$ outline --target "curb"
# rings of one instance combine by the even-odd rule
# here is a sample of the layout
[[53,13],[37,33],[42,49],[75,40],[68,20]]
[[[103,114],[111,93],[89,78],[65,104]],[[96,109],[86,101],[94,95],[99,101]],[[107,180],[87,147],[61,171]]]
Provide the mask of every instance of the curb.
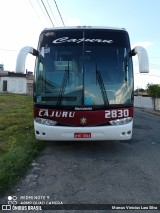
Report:
[[151,109],[149,109],[141,108],[142,111],[146,113],[153,114],[151,115],[159,116],[160,118],[160,111],[155,110]]

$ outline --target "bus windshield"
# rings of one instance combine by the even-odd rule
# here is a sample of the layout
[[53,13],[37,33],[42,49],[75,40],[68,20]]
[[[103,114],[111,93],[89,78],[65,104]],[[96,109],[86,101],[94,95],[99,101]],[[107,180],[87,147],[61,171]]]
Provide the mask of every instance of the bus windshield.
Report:
[[39,51],[40,53],[36,63],[35,94],[35,103],[56,106],[99,106],[122,105],[128,105],[132,103],[133,81],[132,60],[130,56],[130,47],[128,34],[123,31],[119,31],[115,32],[102,30],[100,31],[84,30],[57,31],[45,32],[41,35],[39,45]]

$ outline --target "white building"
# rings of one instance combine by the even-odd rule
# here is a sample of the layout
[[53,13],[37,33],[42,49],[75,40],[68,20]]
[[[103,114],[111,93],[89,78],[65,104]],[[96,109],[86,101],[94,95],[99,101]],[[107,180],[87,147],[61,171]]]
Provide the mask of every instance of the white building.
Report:
[[12,72],[2,71],[0,73],[0,92],[7,92],[21,94],[27,94],[32,95],[33,93],[33,75],[27,74],[16,73]]

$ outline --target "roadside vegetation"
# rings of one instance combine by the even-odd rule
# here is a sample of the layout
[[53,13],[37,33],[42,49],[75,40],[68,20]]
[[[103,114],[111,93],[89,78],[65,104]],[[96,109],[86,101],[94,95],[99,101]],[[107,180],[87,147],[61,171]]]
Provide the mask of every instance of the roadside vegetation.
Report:
[[160,84],[147,84],[147,93],[152,97],[154,105],[154,109],[156,109],[156,103],[155,105],[156,98],[160,98]]
[[32,97],[24,95],[8,94],[4,94],[0,93],[0,197],[15,184],[19,181],[25,172],[29,167],[32,161],[44,147],[44,143],[35,139],[33,125],[33,106]]
[[154,98],[160,98],[160,84],[147,84],[147,91],[150,96]]

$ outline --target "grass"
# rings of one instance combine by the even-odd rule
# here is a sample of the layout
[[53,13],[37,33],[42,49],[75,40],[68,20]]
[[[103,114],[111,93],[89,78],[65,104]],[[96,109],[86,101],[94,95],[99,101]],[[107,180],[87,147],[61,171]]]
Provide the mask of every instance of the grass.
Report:
[[0,93],[0,196],[1,196],[14,185],[17,181],[21,179],[25,172],[29,167],[32,161],[44,147],[44,142],[35,140],[33,125],[33,104],[32,97],[24,95],[8,94],[4,94]]

